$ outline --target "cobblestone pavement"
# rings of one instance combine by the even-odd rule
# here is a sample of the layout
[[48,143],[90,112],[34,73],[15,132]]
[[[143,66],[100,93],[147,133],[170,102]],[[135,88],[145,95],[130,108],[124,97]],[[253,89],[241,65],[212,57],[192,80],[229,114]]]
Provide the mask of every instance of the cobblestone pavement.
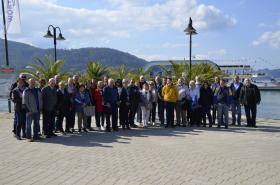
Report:
[[271,185],[280,184],[280,121],[260,120],[258,129],[242,127],[232,127],[228,130],[213,128],[179,128],[171,129],[157,128],[137,129],[130,131],[122,131],[110,133],[95,132],[67,135],[31,143],[24,140],[19,142],[12,136],[11,131],[12,120],[5,118],[1,114],[0,123],[0,184],[46,184],[50,185],[55,184],[113,184],[124,185],[129,184],[133,185],[142,184],[242,184],[246,185],[255,184]]

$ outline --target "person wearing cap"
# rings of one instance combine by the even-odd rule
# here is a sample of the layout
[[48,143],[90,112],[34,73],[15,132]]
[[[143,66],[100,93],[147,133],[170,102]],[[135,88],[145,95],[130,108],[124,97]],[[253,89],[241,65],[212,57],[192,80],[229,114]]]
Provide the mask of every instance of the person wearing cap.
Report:
[[[22,81],[23,85],[22,87],[24,88],[24,89],[28,87],[29,85],[26,81],[26,75],[22,74],[20,74],[16,81],[16,82],[11,85],[9,94],[9,98],[12,99],[12,93],[15,88],[17,88],[18,84],[18,81]],[[15,112],[14,115],[13,129],[12,131],[15,136],[16,136],[16,130],[17,120],[17,116]]]
[[22,107],[22,102],[23,92],[25,89],[24,85],[22,80],[18,80],[17,84],[19,85],[12,91],[12,100],[14,103],[14,107],[16,118],[16,136],[18,140],[21,140],[21,138],[26,138],[26,130],[25,132],[26,124],[26,112],[23,106]]

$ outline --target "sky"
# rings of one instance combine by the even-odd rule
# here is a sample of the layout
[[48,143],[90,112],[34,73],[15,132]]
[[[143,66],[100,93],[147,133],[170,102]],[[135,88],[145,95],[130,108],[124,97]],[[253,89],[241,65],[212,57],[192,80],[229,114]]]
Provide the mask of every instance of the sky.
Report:
[[43,37],[49,24],[60,27],[66,40],[58,43],[58,48],[67,49],[89,47],[107,47],[127,52],[149,61],[158,60],[183,59],[189,59],[189,37],[182,31],[187,27],[189,18],[193,18],[193,25],[199,34],[193,36],[193,50],[192,57],[198,59],[209,59],[219,64],[250,64],[254,69],[267,68],[280,68],[280,0],[237,0],[233,1],[217,0],[20,0],[21,20],[21,34],[8,34],[8,39],[29,44],[41,48],[49,48],[53,47],[52,41]]

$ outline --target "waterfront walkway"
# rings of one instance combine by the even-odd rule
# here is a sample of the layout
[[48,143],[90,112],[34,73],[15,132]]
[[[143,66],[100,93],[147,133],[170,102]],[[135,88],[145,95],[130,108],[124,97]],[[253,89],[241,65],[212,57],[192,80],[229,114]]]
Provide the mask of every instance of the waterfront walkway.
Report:
[[214,128],[177,128],[173,129],[155,128],[140,129],[108,133],[96,132],[68,135],[30,143],[26,141],[17,141],[11,134],[12,114],[0,114],[0,184],[46,184],[50,185],[55,184],[115,184],[124,185],[129,184],[133,185],[142,184],[226,184],[242,184],[246,185],[255,184],[271,185],[280,184],[280,121],[267,120],[258,120],[258,129],[242,127],[232,127],[227,130]]

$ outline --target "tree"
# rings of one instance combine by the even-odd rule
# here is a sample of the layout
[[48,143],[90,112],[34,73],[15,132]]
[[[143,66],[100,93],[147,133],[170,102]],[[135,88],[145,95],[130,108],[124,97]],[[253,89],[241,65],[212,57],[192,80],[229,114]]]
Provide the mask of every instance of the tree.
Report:
[[126,78],[128,74],[128,70],[126,66],[126,65],[123,64],[118,67],[112,68],[110,69],[111,75],[112,77],[118,79],[122,79]]
[[214,77],[217,76],[222,76],[223,74],[223,72],[215,68],[210,64],[206,63],[202,64],[196,64],[192,65],[191,75],[189,72],[190,71],[190,67],[188,64],[184,63],[177,63],[174,61],[169,61],[170,65],[171,63],[171,68],[168,66],[160,66],[167,76],[171,76],[177,79],[183,76],[184,72],[188,72],[187,75],[187,79],[188,81],[196,79],[194,78],[199,75],[200,76],[202,81],[206,81],[210,82],[213,81]]
[[107,67],[102,65],[102,64],[92,61],[91,61],[87,63],[87,67],[86,71],[88,79],[89,78],[94,78],[98,80],[101,80],[103,76],[108,74],[109,72],[108,68]]
[[62,60],[53,61],[49,56],[45,57],[45,61],[40,60],[42,59],[37,58],[35,59],[34,64],[30,64],[26,66],[24,70],[23,70],[20,72],[30,76],[36,80],[42,79],[46,79],[48,81],[51,77],[52,79],[55,75],[59,74],[62,76],[66,76],[67,74],[67,72],[61,74],[62,67],[64,63],[64,61]]

